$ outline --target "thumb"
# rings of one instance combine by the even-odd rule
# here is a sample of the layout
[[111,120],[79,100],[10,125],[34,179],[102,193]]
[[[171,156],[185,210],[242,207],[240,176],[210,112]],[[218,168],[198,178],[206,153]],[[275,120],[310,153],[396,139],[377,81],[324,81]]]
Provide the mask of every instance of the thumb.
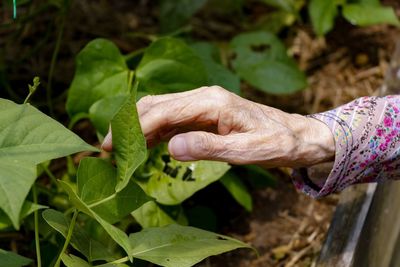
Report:
[[105,137],[101,146],[101,148],[105,150],[106,151],[111,151],[112,149],[112,135],[110,130]]
[[175,136],[170,140],[168,145],[168,149],[171,155],[177,160],[183,161],[206,160],[223,160],[220,155],[224,154],[225,146],[224,146],[227,136],[223,136],[201,131],[195,131],[181,134]]

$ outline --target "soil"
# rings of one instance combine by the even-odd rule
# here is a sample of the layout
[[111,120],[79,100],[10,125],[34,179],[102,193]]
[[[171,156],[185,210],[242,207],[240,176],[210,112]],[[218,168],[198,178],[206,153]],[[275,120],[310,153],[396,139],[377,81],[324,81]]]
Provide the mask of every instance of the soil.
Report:
[[[295,190],[287,174],[287,169],[273,171],[278,178],[277,186],[253,191],[254,209],[252,213],[247,213],[230,199],[225,199],[218,194],[221,189],[216,186],[207,189],[198,197],[202,199],[209,194],[216,197],[211,204],[224,218],[218,227],[222,233],[242,240],[251,244],[259,253],[258,258],[252,250],[238,250],[205,260],[199,267],[224,267],[313,266],[321,248],[339,196],[333,195],[320,200],[314,200]],[[387,69],[396,40],[400,35],[399,30],[389,26],[376,26],[365,28],[357,28],[344,21],[339,19],[334,31],[328,34],[325,39],[316,37],[307,25],[298,25],[284,36],[290,52],[298,61],[300,66],[308,75],[309,88],[292,96],[278,97],[264,94],[242,83],[242,88],[246,98],[291,112],[306,114],[322,111],[335,107],[363,95],[378,95]],[[73,75],[75,54],[90,40],[97,37],[110,38],[125,52],[130,52],[149,44],[152,35],[158,31],[157,10],[153,1],[135,1],[74,1],[68,13],[66,26],[53,80],[53,97],[56,101],[56,114],[61,121],[67,120],[64,110],[65,92]],[[0,67],[7,66],[7,78],[17,95],[24,95],[26,86],[36,74],[42,78],[43,86],[46,87],[49,67],[61,18],[54,8],[49,8],[26,24],[23,28],[7,27],[0,27],[0,47],[5,53],[0,56]],[[212,14],[202,11],[192,21],[193,28],[192,37],[221,42],[228,40],[243,27],[233,18],[223,18],[218,14]],[[95,140],[92,130],[86,121],[75,128],[87,140]],[[246,9],[250,16],[259,16],[267,11],[255,5]],[[40,93],[33,98],[37,105],[46,111],[44,93]],[[396,0],[386,0],[382,2],[396,8],[396,12],[400,15],[400,3]],[[10,22],[10,18],[0,13],[0,19],[5,23]],[[10,97],[10,92],[1,91],[0,96]]]
[[210,197],[218,195],[218,199],[214,199],[212,207],[219,217],[224,218],[220,232],[239,239],[250,244],[256,249],[259,256],[252,250],[246,249],[238,250],[207,259],[197,267],[218,267],[277,266],[309,266],[317,257],[326,234],[338,198],[336,194],[320,200],[314,200],[296,191],[289,178],[283,173],[275,172],[275,176],[279,179],[276,186],[252,191],[254,204],[252,213],[248,213],[244,211],[230,199],[225,199],[227,195],[222,189],[217,195],[218,186],[214,185],[200,194],[206,194]]

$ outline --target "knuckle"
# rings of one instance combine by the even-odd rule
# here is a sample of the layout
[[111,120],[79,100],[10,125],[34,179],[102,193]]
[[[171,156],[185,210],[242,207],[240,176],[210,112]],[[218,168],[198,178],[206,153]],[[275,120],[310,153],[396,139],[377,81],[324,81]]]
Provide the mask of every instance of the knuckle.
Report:
[[138,101],[138,105],[145,107],[150,106],[154,101],[154,96],[148,95],[143,97]]
[[211,91],[212,91],[216,94],[226,94],[226,90],[220,86],[216,85],[212,86],[209,87]]
[[197,90],[201,92],[207,91],[209,88],[209,86],[201,86],[203,87],[199,87]]
[[219,86],[211,86],[207,88],[209,94],[211,95],[213,99],[219,103],[225,103],[229,101],[230,97],[230,95],[228,91],[223,88]]

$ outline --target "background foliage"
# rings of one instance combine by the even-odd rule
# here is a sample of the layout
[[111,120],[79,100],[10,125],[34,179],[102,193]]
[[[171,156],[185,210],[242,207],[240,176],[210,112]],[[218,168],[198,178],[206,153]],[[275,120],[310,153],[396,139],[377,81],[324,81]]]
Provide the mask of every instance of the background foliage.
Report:
[[[179,92],[206,85],[219,85],[241,95],[241,84],[250,85],[264,93],[275,95],[292,94],[307,87],[306,76],[288,52],[283,37],[295,24],[308,23],[321,38],[334,28],[336,20],[342,18],[360,27],[384,22],[398,27],[399,21],[392,8],[384,6],[377,0],[342,1],[320,0],[207,1],[161,0],[157,3],[159,28],[154,34],[132,33],[133,37],[146,39],[146,44],[139,49],[122,53],[113,41],[102,38],[83,44],[76,55],[75,73],[68,90],[60,90],[52,82],[60,58],[63,33],[68,24],[67,16],[73,2],[66,0],[47,0],[37,4],[32,1],[18,1],[19,16],[15,22],[7,18],[7,13],[3,13],[4,21],[1,27],[13,29],[10,40],[21,38],[30,20],[44,12],[53,11],[55,15],[49,33],[56,30],[55,44],[51,53],[48,74],[41,87],[37,81],[27,91],[15,88],[8,78],[17,62],[6,64],[4,54],[0,59],[0,87],[5,98],[0,100],[0,187],[3,193],[0,197],[0,227],[3,232],[20,230],[35,235],[36,259],[34,253],[29,254],[30,259],[0,249],[0,266],[24,266],[33,262],[38,265],[49,266],[58,265],[61,261],[67,266],[91,266],[112,263],[108,266],[140,266],[143,260],[164,266],[191,266],[208,256],[248,245],[225,236],[187,226],[191,224],[209,230],[218,230],[208,223],[194,223],[193,217],[204,217],[211,222],[215,215],[204,209],[193,216],[182,204],[199,190],[218,180],[244,209],[251,212],[252,202],[248,189],[252,184],[246,177],[251,176],[264,186],[273,184],[274,179],[271,174],[254,166],[231,167],[226,164],[213,162],[181,163],[170,158],[164,144],[148,152],[136,114],[135,101],[146,94]],[[203,9],[208,9],[238,18],[242,28],[227,42],[207,41],[191,36],[193,16]],[[114,151],[111,155],[94,154],[84,157],[77,168],[69,155],[81,151],[99,152],[54,119],[61,121],[71,130],[83,120],[89,120],[95,129],[96,136],[100,142],[112,124]],[[270,10],[269,15],[256,23],[247,23],[245,11],[249,4],[261,4]],[[37,36],[30,52],[36,54],[49,36]],[[59,157],[66,157],[62,172],[55,174],[51,172]],[[21,104],[27,93],[31,102],[50,115],[53,119],[27,103]],[[92,136],[88,141],[95,144],[97,140]],[[64,102],[69,119],[65,117]],[[35,97],[30,95],[38,88]]]

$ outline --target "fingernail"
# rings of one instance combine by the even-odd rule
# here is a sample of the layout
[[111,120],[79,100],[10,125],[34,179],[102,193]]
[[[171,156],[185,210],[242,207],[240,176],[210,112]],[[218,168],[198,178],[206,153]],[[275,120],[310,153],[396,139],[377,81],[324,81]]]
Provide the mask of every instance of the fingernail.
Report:
[[169,144],[169,151],[175,159],[183,161],[188,161],[195,160],[189,155],[188,154],[188,148],[186,139],[183,137],[178,136],[173,138],[172,138]]
[[103,148],[107,146],[111,146],[110,145],[112,141],[112,136],[110,132],[105,136],[105,137],[101,146]]
[[173,156],[180,157],[185,156],[187,153],[187,146],[185,138],[181,137],[177,136],[179,137],[172,138],[170,142],[170,152]]

